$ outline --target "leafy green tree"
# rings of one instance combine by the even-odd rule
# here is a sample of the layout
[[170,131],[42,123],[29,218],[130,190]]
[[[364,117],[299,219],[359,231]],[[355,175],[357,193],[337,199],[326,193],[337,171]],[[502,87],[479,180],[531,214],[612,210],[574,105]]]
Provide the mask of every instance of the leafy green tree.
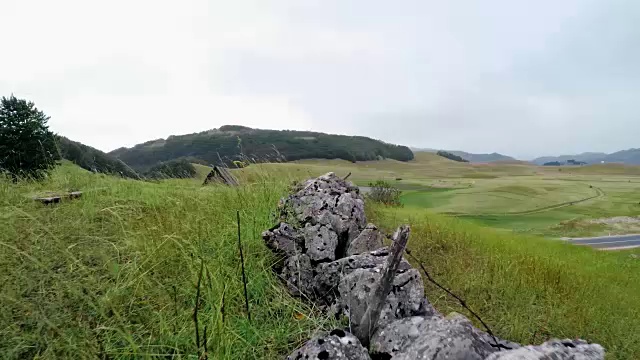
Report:
[[47,123],[49,119],[43,112],[38,110],[33,103],[11,95],[9,98],[3,97],[0,101],[0,172],[9,174],[15,182],[18,178],[29,178],[40,179],[46,176],[56,165],[56,161],[59,157],[53,132],[49,131]]

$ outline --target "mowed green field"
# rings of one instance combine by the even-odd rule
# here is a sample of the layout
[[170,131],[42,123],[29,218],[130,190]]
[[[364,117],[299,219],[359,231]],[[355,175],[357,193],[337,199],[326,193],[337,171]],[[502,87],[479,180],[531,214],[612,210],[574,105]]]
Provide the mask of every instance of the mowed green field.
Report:
[[387,160],[355,163],[339,160],[309,160],[292,163],[265,165],[292,176],[310,176],[330,171],[343,175],[351,173],[350,180],[365,187],[369,182],[382,179],[403,190],[401,201],[408,207],[426,208],[432,211],[460,217],[485,225],[501,229],[555,237],[629,233],[640,232],[640,226],[610,226],[599,224],[589,224],[584,220],[622,216],[640,216],[640,167],[611,164],[576,167],[546,167],[520,162],[481,164],[457,163],[430,153],[416,153],[416,160],[406,163]]

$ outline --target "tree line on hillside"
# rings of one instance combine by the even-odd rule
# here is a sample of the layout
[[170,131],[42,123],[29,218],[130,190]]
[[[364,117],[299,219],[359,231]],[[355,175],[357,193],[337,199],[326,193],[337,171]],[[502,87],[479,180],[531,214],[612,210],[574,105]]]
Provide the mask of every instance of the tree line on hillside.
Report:
[[191,163],[210,164],[223,164],[231,166],[245,165],[252,162],[287,161],[315,158],[342,159],[354,162],[387,158],[402,161],[413,160],[413,153],[408,147],[389,144],[365,137],[357,136],[330,135],[317,132],[261,130],[238,126],[227,126],[201,133],[179,136],[172,136],[165,140],[153,141],[138,145],[131,149],[122,148],[108,153],[52,133],[47,124],[49,118],[31,102],[12,97],[2,98],[0,104],[0,173],[8,174],[15,182],[19,178],[43,179],[58,164],[58,160],[65,159],[89,171],[139,179],[144,177],[155,179],[173,177],[182,178],[195,176],[196,171]]
[[459,162],[470,162],[460,156],[453,154],[452,153],[440,150],[440,151],[437,152],[437,155],[441,156],[454,161]]
[[569,165],[576,166],[585,165],[588,163],[581,161],[577,161],[573,159],[570,159],[565,162],[555,161],[546,162],[542,165],[545,166],[558,166]]
[[239,126],[224,126],[218,129],[193,134],[177,136],[151,141],[128,148],[117,149],[110,153],[139,171],[145,171],[158,163],[181,158],[189,158],[196,162],[208,164],[222,164],[233,166],[234,161],[267,162],[290,161],[315,158],[330,159],[342,159],[354,162],[387,158],[402,161],[413,160],[413,153],[408,147],[390,144],[362,136],[331,135],[322,133],[284,130],[285,131],[255,129]]
[[196,170],[192,163],[187,159],[178,159],[159,163],[142,173],[138,173],[122,161],[97,149],[91,147],[68,139],[58,135],[57,142],[60,157],[70,161],[82,168],[93,172],[119,176],[127,178],[140,179],[151,179],[155,180],[173,178],[193,178],[196,174]]
[[60,156],[62,158],[70,161],[82,168],[97,173],[101,173],[121,176],[127,178],[132,178],[136,179],[141,177],[137,173],[126,164],[118,159],[99,150],[81,143],[73,141],[63,136],[57,136],[57,144]]

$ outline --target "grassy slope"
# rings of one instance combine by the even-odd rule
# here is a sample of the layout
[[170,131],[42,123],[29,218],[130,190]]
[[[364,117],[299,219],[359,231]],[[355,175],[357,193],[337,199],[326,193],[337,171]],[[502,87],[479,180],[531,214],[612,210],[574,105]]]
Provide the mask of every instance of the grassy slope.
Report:
[[[92,174],[66,163],[45,183],[16,185],[0,182],[0,334],[0,352],[5,359],[44,358],[94,358],[105,355],[114,358],[123,358],[171,355],[176,359],[197,355],[192,317],[201,258],[205,266],[199,315],[201,337],[206,324],[210,358],[272,358],[280,356],[302,341],[310,331],[322,327],[322,318],[305,317],[297,321],[298,313],[310,314],[312,310],[290,297],[270,271],[273,258],[260,239],[260,232],[272,225],[271,213],[278,199],[286,190],[286,181],[254,174],[252,184],[236,189],[219,186],[200,188],[201,180],[181,180],[147,183]],[[246,321],[236,235],[235,210],[240,209],[249,283],[248,288],[251,304],[252,322]],[[71,189],[82,189],[85,195],[79,200],[48,207],[36,203],[26,196],[42,191],[56,191]]]
[[[603,344],[607,349],[609,359],[640,359],[640,304],[637,300],[640,295],[640,260],[630,257],[628,252],[600,252],[555,241],[498,232],[476,226],[465,221],[448,218],[414,208],[396,209],[370,208],[370,219],[390,230],[402,222],[411,223],[412,231],[409,247],[430,270],[435,278],[466,299],[470,306],[479,312],[500,336],[522,342],[541,342],[551,337],[570,338],[580,337]],[[457,303],[429,283],[425,283],[429,299],[443,312],[454,311],[466,313]]]
[[[260,240],[259,232],[271,225],[269,214],[289,179],[313,176],[332,169],[340,173],[354,172],[352,178],[361,183],[379,178],[381,174],[392,180],[400,174],[408,191],[420,191],[426,185],[458,186],[469,181],[490,181],[507,176],[511,170],[537,177],[535,167],[516,165],[459,169],[447,162],[438,167],[430,160],[403,164],[386,161],[350,165],[341,161],[254,165],[234,172],[247,185],[237,190],[219,186],[200,188],[201,179],[145,183],[90,174],[67,165],[57,171],[53,179],[42,184],[0,184],[0,248],[0,277],[2,305],[0,313],[0,348],[6,358],[45,357],[94,357],[102,352],[117,358],[172,353],[177,359],[196,354],[192,316],[200,258],[204,259],[212,281],[205,276],[200,314],[200,333],[208,325],[208,345],[212,358],[273,358],[287,352],[315,329],[325,326],[325,319],[288,296],[268,268],[273,259]],[[410,207],[403,209],[372,209],[370,219],[390,229],[407,220],[413,227],[410,246],[439,279],[461,294],[486,317],[501,336],[525,342],[538,342],[550,337],[583,337],[605,344],[613,359],[634,359],[639,357],[640,311],[638,306],[640,262],[624,252],[605,253],[536,238],[498,232]],[[246,248],[253,323],[245,319],[235,236],[235,209],[242,209],[244,241]],[[36,191],[83,189],[86,194],[81,200],[45,208],[24,197]],[[461,310],[441,293],[427,285],[428,296],[441,311]],[[626,182],[627,189],[614,183],[620,201],[633,192],[635,184]],[[512,193],[527,193],[526,185],[503,185]],[[496,174],[479,180],[462,177],[458,174]],[[225,323],[220,311],[223,292],[225,296]],[[298,312],[313,315],[296,321]],[[449,191],[429,188],[435,195]],[[619,209],[620,204],[613,204],[611,211]]]
[[[407,205],[431,209],[436,212],[466,214],[467,218],[492,227],[548,236],[581,236],[617,233],[609,227],[584,225],[579,219],[619,216],[637,216],[640,211],[640,167],[610,164],[575,167],[548,167],[514,163],[471,164],[454,162],[431,153],[417,152],[415,160],[407,163],[386,160],[352,164],[345,161],[306,160],[294,163],[267,165],[279,171],[301,174],[319,174],[330,170],[340,174],[352,173],[351,180],[361,185],[379,179],[384,179],[404,190],[402,201]],[[605,195],[584,201],[580,201],[597,195],[597,190],[589,186],[601,189]]]

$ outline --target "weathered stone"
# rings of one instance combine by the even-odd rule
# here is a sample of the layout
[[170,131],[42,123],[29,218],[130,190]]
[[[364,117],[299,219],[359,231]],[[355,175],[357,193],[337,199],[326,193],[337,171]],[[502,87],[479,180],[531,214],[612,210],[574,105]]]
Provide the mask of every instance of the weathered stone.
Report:
[[304,230],[305,246],[307,251],[306,253],[312,261],[331,261],[335,260],[336,250],[338,246],[338,236],[334,231],[323,225],[315,225],[307,224]]
[[281,202],[280,207],[294,216],[302,223],[310,222],[313,224],[321,223],[318,219],[322,211],[327,210],[331,213],[343,216],[355,222],[357,226],[361,229],[367,221],[364,212],[364,201],[357,188],[352,183],[342,180],[333,173],[328,173],[318,178],[309,180],[295,189],[296,192]]
[[470,320],[463,315],[456,312],[452,312],[445,317],[450,320],[454,320],[463,323],[467,323],[473,330],[476,334],[481,339],[485,342],[491,344],[494,348],[499,349],[516,349],[522,347],[522,345],[514,342],[502,339],[498,337],[492,336],[486,332],[474,327]]
[[357,338],[348,332],[341,330],[333,330],[330,334],[313,338],[300,348],[287,357],[287,360],[327,359],[362,360],[369,360],[371,359],[366,349],[361,344]]
[[417,359],[442,360],[446,359],[453,360],[482,360],[497,350],[481,339],[467,322],[456,319],[448,319],[438,316],[427,317],[417,316],[394,321],[387,326],[378,330],[373,336],[370,348],[370,354],[376,354],[380,357],[384,356],[388,359],[401,360]]
[[337,234],[340,242],[339,247],[345,250],[342,253],[336,254],[340,257],[346,256],[345,255],[347,245],[355,239],[356,239],[361,232],[361,230],[357,223],[350,218],[346,216],[333,213],[329,210],[322,210],[318,215],[311,218],[309,222],[313,225],[319,224],[327,226]]
[[597,344],[589,344],[585,341],[581,340],[553,340],[537,346],[527,346],[512,350],[498,352],[490,355],[486,360],[546,360],[550,359],[575,360],[605,360],[605,352],[603,347]]
[[372,251],[382,247],[383,243],[384,235],[378,230],[376,226],[372,224],[368,224],[362,232],[358,236],[358,237],[351,241],[347,250],[346,255],[349,256],[363,253]]
[[263,232],[262,236],[268,247],[277,252],[283,253],[287,256],[292,256],[301,253],[304,240],[300,234],[293,227],[286,223],[282,222],[276,227]]
[[351,193],[342,193],[339,198],[336,207],[336,213],[341,215],[346,216],[355,221],[358,226],[363,227],[366,225],[366,217],[364,211],[364,201],[360,198],[354,198]]
[[304,295],[308,297],[313,297],[313,270],[309,256],[305,254],[300,254],[298,255],[292,256],[286,259],[281,275],[287,286],[291,294],[295,296],[299,296]]
[[[382,327],[393,321],[404,317],[422,315],[434,315],[434,310],[424,296],[424,289],[420,273],[414,269],[410,269],[401,273],[397,273],[393,281],[392,289],[385,299],[385,304],[376,327]],[[380,283],[383,266],[378,266],[374,268],[364,268],[356,269],[341,278],[338,288],[340,296],[337,309],[349,317],[350,325],[354,328],[358,328],[375,290]]]
[[[262,234],[266,244],[275,251],[286,256],[275,268],[280,274],[292,294],[314,301],[320,307],[349,317],[350,328],[362,335],[360,323],[379,284],[390,249],[382,247],[384,236],[373,224],[366,225],[363,199],[358,188],[338,177],[332,172],[296,186],[293,193],[278,204],[281,219],[296,219],[299,228],[283,223]],[[432,307],[424,296],[424,286],[419,272],[403,259],[395,274],[392,287],[384,302],[384,306],[376,325],[363,334],[372,333],[370,350],[373,357],[380,359],[477,359],[500,360],[529,359],[533,360],[552,359],[599,360],[604,358],[604,349],[598,345],[590,345],[581,341],[551,341],[538,346],[525,346],[496,338],[474,327],[470,321],[462,315],[454,313],[445,318]],[[354,335],[337,330],[328,335],[314,338],[291,355],[288,359],[370,359],[369,354]]]
[[[326,303],[331,303],[338,293],[338,285],[342,277],[348,275],[356,269],[370,269],[382,266],[386,260],[388,253],[388,248],[383,248],[364,254],[351,256],[327,263],[322,263],[317,266],[316,271],[317,275],[313,278],[315,293]],[[411,265],[403,259],[398,269],[398,274],[411,269]]]

